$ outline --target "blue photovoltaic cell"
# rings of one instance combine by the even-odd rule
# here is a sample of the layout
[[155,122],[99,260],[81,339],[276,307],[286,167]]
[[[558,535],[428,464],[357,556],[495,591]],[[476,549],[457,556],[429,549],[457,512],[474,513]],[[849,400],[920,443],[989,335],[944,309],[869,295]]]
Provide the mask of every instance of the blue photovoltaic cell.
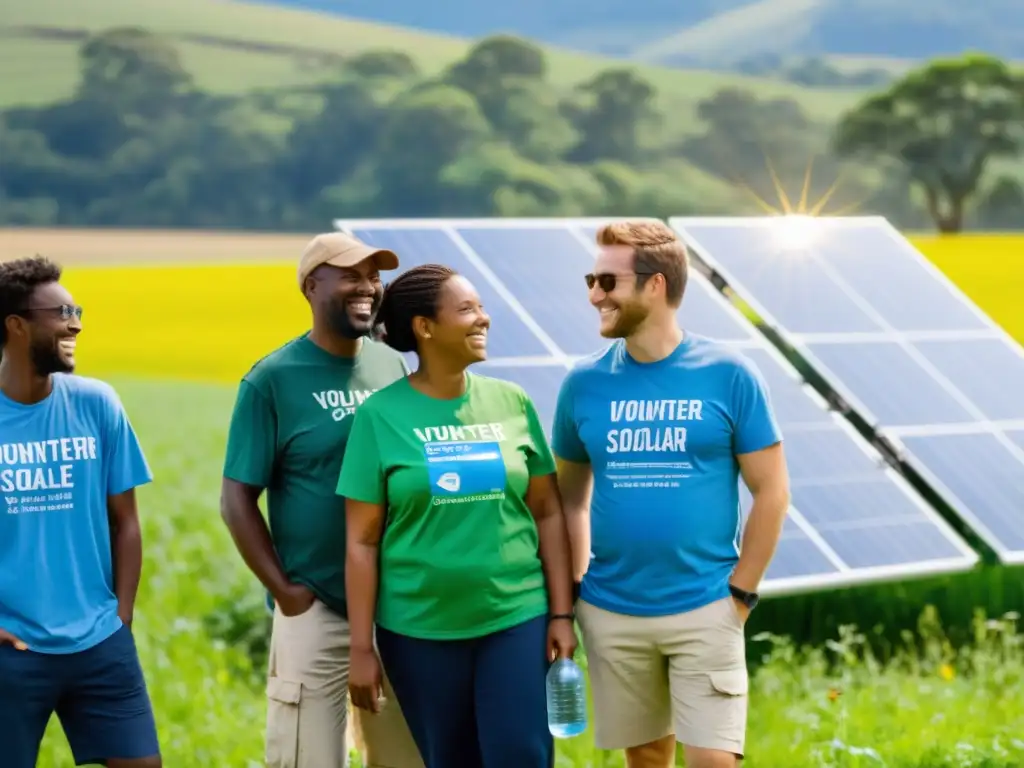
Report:
[[698,255],[711,254],[718,261],[717,254],[727,254],[720,262],[732,274],[742,275],[747,294],[759,300],[765,296],[776,298],[772,305],[772,313],[778,322],[795,333],[859,332],[881,332],[883,327],[831,280],[823,265],[806,253],[788,253],[763,230],[756,228],[703,227],[687,224],[685,234],[693,237],[691,244],[699,244]]
[[1024,450],[1024,428],[1019,430],[1011,430],[1006,433],[1007,437],[1017,446]]
[[[950,293],[919,260],[907,257],[911,252],[898,253],[902,245],[911,246],[894,240],[890,231],[875,224],[857,227],[845,227],[836,236],[824,238],[819,246],[811,246],[815,257],[825,260],[837,276],[848,285],[854,286],[858,295],[864,298],[889,327],[898,332],[964,330],[984,330],[988,325],[965,304],[950,301]],[[907,302],[907,296],[913,296],[913,302]],[[894,258],[894,252],[902,258]]]
[[549,434],[553,423],[558,390],[569,370],[563,365],[523,366],[512,366],[487,363],[489,364],[476,366],[473,370],[479,374],[512,381],[523,387],[535,405],[542,423]]
[[485,264],[496,274],[565,354],[575,356],[588,354],[608,343],[599,334],[598,313],[588,300],[584,275],[593,270],[593,258],[584,245],[567,229],[539,228],[535,229],[481,228],[462,227],[458,233],[479,255]]
[[796,425],[822,425],[835,426],[834,420],[822,406],[811,398],[802,383],[798,380],[779,362],[777,357],[764,349],[743,350],[742,354],[753,362],[764,379],[769,391],[774,412],[783,430],[787,432]]
[[706,279],[690,279],[685,291],[683,301],[677,314],[682,327],[696,334],[722,341],[735,342],[753,342],[756,338],[757,331],[740,313],[724,305],[724,298]]
[[980,339],[953,341],[920,341],[912,343],[915,350],[943,377],[976,406],[984,418],[991,421],[1024,420],[1024,356],[1015,351],[1006,339]]
[[[587,244],[590,240],[567,229],[537,228],[511,229],[507,228],[461,227],[457,232],[477,253],[490,270],[508,287],[530,314],[568,356],[583,356],[603,347],[610,341],[600,335],[598,313],[590,303],[584,277],[594,269],[594,256]],[[705,281],[691,281],[679,312],[683,326],[694,333],[725,341],[750,341],[754,329],[734,312],[724,307],[714,288]]]
[[920,472],[1007,562],[1024,561],[1024,443],[1019,426],[1024,420],[1024,351],[956,289],[883,219],[811,220],[809,229],[785,219],[706,220],[677,218],[671,222],[701,257],[816,365],[842,396],[881,432],[903,444],[906,461]]
[[547,354],[546,348],[516,314],[512,308],[493,288],[475,266],[457,246],[443,229],[425,228],[421,229],[365,229],[352,232],[356,237],[371,245],[388,248],[398,253],[401,261],[401,269],[397,272],[383,274],[383,280],[388,281],[407,268],[427,263],[440,263],[450,266],[465,275],[475,286],[491,317],[492,327],[489,333],[489,352],[496,356],[530,356]]
[[902,437],[902,442],[932,478],[956,498],[952,506],[969,511],[974,527],[987,530],[990,540],[998,542],[1009,552],[1024,552],[1024,473],[1019,459],[993,433],[930,435],[926,437]]
[[[697,270],[692,271],[679,315],[686,330],[738,345],[735,351],[748,357],[764,378],[784,436],[793,489],[794,506],[767,575],[764,591],[800,589],[826,583],[843,584],[914,572],[942,572],[969,567],[975,557],[939,519],[925,510],[909,488],[898,483],[859,437],[843,426],[757,331]],[[549,435],[560,385],[568,372],[567,357],[591,354],[610,343],[599,335],[597,311],[590,305],[583,277],[594,265],[593,226],[566,221],[558,226],[525,222],[513,226],[506,220],[499,226],[478,222],[357,223],[347,227],[363,240],[397,250],[404,268],[430,260],[450,264],[475,282],[492,316],[490,358],[474,368],[478,373],[518,382],[531,398]],[[917,534],[923,543],[910,552],[888,540],[895,532]],[[530,327],[531,320],[556,345],[554,351],[544,346]],[[741,510],[750,511],[750,495],[741,481]]]
[[976,420],[969,410],[896,341],[821,344],[811,343],[806,346],[832,375],[854,394],[873,419],[883,425],[896,427],[924,424],[945,424],[968,423]]

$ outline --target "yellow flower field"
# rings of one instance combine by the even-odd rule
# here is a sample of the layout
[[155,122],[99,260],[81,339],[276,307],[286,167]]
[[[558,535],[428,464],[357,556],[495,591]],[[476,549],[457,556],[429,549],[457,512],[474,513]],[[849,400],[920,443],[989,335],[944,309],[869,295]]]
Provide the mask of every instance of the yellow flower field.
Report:
[[[218,262],[196,266],[203,258],[202,240],[193,238],[194,250],[189,264],[144,264],[120,266],[68,266],[65,283],[86,308],[84,336],[79,355],[81,371],[99,375],[122,374],[225,382],[236,381],[257,358],[307,327],[307,310],[294,279],[295,266],[284,253],[280,262],[229,264],[223,262],[225,249],[221,238],[211,254]],[[1020,310],[1024,288],[1024,236],[963,236],[949,237],[921,236],[912,241],[999,324],[1018,338],[1024,338],[1024,311]]]

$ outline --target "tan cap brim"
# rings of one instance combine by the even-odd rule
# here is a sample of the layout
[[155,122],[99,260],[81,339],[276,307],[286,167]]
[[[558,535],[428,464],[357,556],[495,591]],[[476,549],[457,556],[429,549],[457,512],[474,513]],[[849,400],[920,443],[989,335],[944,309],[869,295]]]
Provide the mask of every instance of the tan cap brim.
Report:
[[398,255],[388,249],[372,247],[349,235],[339,232],[320,234],[308,244],[301,257],[297,276],[300,287],[307,276],[320,266],[324,264],[342,268],[353,267],[370,259],[379,270],[393,270],[399,267]]

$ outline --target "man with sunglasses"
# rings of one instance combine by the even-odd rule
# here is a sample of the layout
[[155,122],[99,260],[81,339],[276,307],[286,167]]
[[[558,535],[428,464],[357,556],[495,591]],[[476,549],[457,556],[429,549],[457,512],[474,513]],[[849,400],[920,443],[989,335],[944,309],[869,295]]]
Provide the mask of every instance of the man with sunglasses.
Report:
[[[267,686],[266,765],[270,768],[344,768],[348,763],[350,714],[357,746],[363,747],[367,768],[422,768],[422,761],[400,708],[386,679],[384,707],[374,715],[349,707],[348,684],[350,641],[345,584],[346,521],[344,500],[335,492],[354,412],[373,392],[404,376],[409,370],[402,355],[370,337],[383,294],[381,271],[397,269],[399,262],[393,251],[369,246],[342,232],[320,234],[308,243],[298,263],[297,283],[311,309],[312,328],[266,355],[249,370],[240,383],[229,430],[221,498],[222,516],[245,563],[266,588],[272,600],[273,617]],[[259,508],[259,498],[266,493],[267,521]]]
[[0,761],[6,768],[35,768],[43,735],[53,712],[59,717],[77,764],[101,763],[114,768],[159,768],[162,764],[152,709],[131,629],[142,560],[141,535],[134,489],[153,478],[129,420],[113,388],[99,381],[74,375],[76,342],[83,312],[60,282],[61,267],[39,257],[0,264],[0,744],[4,753]]
[[[747,678],[743,628],[778,540],[789,503],[788,481],[780,434],[764,382],[753,364],[727,347],[679,328],[677,317],[689,273],[685,248],[672,229],[655,220],[606,225],[597,234],[599,249],[593,273],[586,276],[590,302],[599,312],[601,334],[615,342],[580,362],[567,376],[559,393],[552,436],[580,595],[576,607],[593,690],[595,742],[600,749],[625,749],[629,768],[668,768],[675,764],[676,742],[683,743],[689,768],[732,768],[743,755],[747,713]],[[741,538],[739,477],[753,494],[753,506]]]

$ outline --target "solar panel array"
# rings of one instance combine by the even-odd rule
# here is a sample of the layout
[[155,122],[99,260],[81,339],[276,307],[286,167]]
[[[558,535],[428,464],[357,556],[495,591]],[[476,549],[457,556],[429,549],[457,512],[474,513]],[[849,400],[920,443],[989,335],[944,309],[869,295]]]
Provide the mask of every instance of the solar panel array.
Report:
[[[684,329],[727,343],[753,360],[766,379],[785,437],[794,501],[763,588],[766,593],[781,593],[919,574],[948,572],[970,568],[978,557],[850,425],[805,384],[778,351],[702,276],[692,272],[679,317]],[[589,303],[583,275],[592,269],[595,254],[594,233],[602,221],[591,219],[488,219],[480,220],[337,220],[334,225],[371,244],[396,250],[403,269],[429,262],[451,265],[474,283],[492,319],[488,361],[479,365],[479,372],[516,381],[530,394],[550,432],[558,389],[573,361],[610,343],[598,333],[598,316]],[[750,498],[741,482],[744,510],[749,512]]]
[[1005,563],[1024,561],[1024,350],[976,306],[882,217],[858,217],[831,219],[671,219],[671,224],[707,263],[820,372],[851,407],[900,450],[904,458],[989,545]]

